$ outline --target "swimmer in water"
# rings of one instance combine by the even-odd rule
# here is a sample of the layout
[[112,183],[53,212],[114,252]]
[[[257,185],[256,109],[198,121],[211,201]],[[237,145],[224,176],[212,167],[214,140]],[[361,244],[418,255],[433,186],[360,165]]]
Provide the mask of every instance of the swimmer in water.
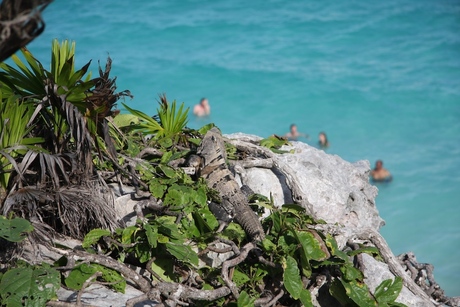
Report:
[[370,174],[373,181],[380,182],[388,182],[392,180],[392,176],[390,172],[386,169],[383,166],[383,161],[381,160],[377,160],[375,164],[375,168],[372,170]]
[[193,112],[195,116],[201,117],[206,116],[210,114],[210,106],[207,98],[202,98],[200,101],[200,103],[194,106]]
[[318,136],[318,143],[320,148],[325,148],[329,147],[329,144],[326,133],[324,132],[320,132]]
[[304,137],[308,139],[309,139],[309,135],[304,133],[298,132],[296,124],[291,124],[290,128],[290,132],[284,135],[291,141],[298,141],[296,140],[300,137]]

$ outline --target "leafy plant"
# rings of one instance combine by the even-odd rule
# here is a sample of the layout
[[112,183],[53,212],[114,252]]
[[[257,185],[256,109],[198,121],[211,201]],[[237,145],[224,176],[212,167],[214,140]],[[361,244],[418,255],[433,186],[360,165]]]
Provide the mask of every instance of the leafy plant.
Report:
[[277,135],[272,135],[267,138],[263,139],[260,141],[260,145],[268,148],[272,151],[276,153],[287,153],[287,151],[279,150],[283,145],[285,145],[289,144],[287,140],[285,138],[276,136]]
[[0,188],[6,190],[8,187],[12,168],[18,168],[15,158],[20,154],[22,154],[28,149],[32,149],[34,145],[39,144],[43,142],[43,138],[35,137],[28,137],[33,127],[29,125],[33,115],[33,110],[30,102],[20,100],[19,97],[13,95],[5,97],[0,89],[0,164],[1,168],[0,175]]
[[30,232],[34,229],[28,220],[21,218],[15,218],[9,219],[2,215],[0,215],[0,237],[5,239],[11,242],[19,242],[25,239],[25,234]]
[[140,132],[145,135],[152,135],[155,140],[170,139],[176,144],[179,140],[188,121],[187,115],[189,108],[184,110],[184,104],[183,102],[177,110],[176,100],[169,104],[165,96],[160,96],[160,107],[157,111],[157,119],[137,110],[131,108],[124,104],[123,105],[129,112],[137,117],[140,122],[131,126],[131,129]]
[[21,267],[8,270],[1,278],[0,285],[0,295],[2,304],[8,307],[25,306],[45,306],[46,302],[56,297],[56,292],[60,286],[60,273],[46,264],[42,264],[39,266],[29,266]]

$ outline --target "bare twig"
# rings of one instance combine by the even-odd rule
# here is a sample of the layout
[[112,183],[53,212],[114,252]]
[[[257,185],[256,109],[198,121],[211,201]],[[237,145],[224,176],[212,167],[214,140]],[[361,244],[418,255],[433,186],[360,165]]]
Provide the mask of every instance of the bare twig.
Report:
[[236,299],[239,297],[239,294],[237,286],[233,283],[229,277],[229,269],[237,265],[245,260],[251,250],[255,248],[255,245],[251,242],[245,245],[241,250],[240,254],[234,258],[224,261],[222,265],[222,277],[228,288],[230,288],[232,293]]
[[131,279],[139,288],[142,292],[147,293],[151,288],[150,282],[141,275],[136,272],[128,267],[124,264],[119,262],[114,259],[107,256],[92,254],[83,251],[75,250],[73,253],[77,256],[84,258],[87,261],[94,262],[113,269],[119,272],[127,278]]
[[92,284],[94,278],[95,279],[98,277],[102,276],[102,273],[98,271],[97,271],[88,278],[83,284],[81,288],[78,292],[76,300],[76,304],[78,307],[82,306],[81,298],[85,289],[90,285]]

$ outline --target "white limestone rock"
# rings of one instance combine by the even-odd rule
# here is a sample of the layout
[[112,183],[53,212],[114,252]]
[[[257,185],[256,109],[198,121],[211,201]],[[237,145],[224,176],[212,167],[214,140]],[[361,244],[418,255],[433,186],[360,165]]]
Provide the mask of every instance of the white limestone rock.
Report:
[[[377,230],[385,224],[379,214],[374,201],[378,189],[369,183],[370,165],[368,161],[359,161],[355,163],[348,162],[336,155],[331,155],[301,142],[292,142],[292,146],[283,146],[282,150],[290,151],[294,153],[277,154],[273,155],[274,165],[273,169],[259,168],[247,168],[239,177],[241,183],[247,185],[256,192],[269,197],[271,192],[274,197],[276,206],[281,206],[282,204],[295,202],[303,206],[314,218],[323,220],[331,224],[337,223],[343,226],[362,229],[369,228]],[[229,139],[235,139],[254,143],[261,139],[255,136],[239,133],[225,136]],[[289,187],[293,181],[298,186],[297,195],[289,194]]]

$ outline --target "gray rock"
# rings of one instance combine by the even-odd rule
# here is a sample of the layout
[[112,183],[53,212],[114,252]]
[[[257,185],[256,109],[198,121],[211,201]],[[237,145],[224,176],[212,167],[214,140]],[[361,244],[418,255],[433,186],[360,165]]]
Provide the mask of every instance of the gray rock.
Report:
[[[371,228],[377,230],[385,224],[379,214],[374,201],[378,189],[369,183],[370,165],[368,161],[359,161],[355,163],[348,162],[336,155],[331,155],[301,142],[292,142],[292,146],[283,146],[282,150],[290,151],[294,153],[275,154],[273,158],[275,166],[272,170],[259,168],[250,168],[240,175],[241,182],[255,191],[268,197],[271,192],[275,199],[275,205],[280,206],[285,203],[292,203],[292,199],[306,208],[307,212],[317,219],[321,219],[331,224],[337,223],[346,227],[359,228]],[[226,135],[227,138],[241,140],[253,143],[261,139],[254,136],[239,133],[237,134]],[[293,187],[292,183],[296,183],[297,188],[291,195],[287,186]]]
[[[125,293],[122,293],[111,290],[104,286],[96,284],[92,284],[82,293],[81,300],[84,306],[86,304],[101,307],[119,307],[126,306],[126,302],[130,299],[145,294],[129,285],[126,286]],[[76,302],[78,292],[61,288],[57,291],[57,295],[60,301],[71,302]],[[146,307],[157,306],[157,302],[147,300],[133,305],[136,307]]]

